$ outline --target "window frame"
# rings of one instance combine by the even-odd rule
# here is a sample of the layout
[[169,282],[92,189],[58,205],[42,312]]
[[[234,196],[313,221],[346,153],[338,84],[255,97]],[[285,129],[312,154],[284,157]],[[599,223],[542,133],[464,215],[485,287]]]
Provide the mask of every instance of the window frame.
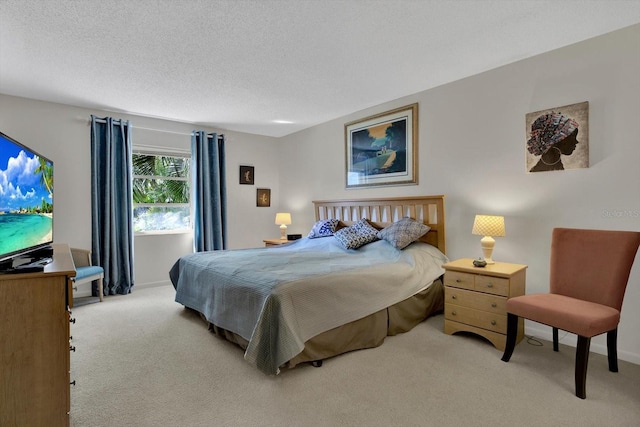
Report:
[[152,230],[134,231],[134,236],[160,235],[181,234],[193,233],[193,204],[191,186],[192,169],[191,164],[191,155],[190,151],[177,149],[167,149],[155,147],[153,149],[137,146],[132,147],[132,157],[135,155],[174,157],[175,157],[189,160],[189,172],[187,177],[170,177],[159,175],[137,175],[133,173],[133,165],[132,168],[132,182],[136,179],[168,180],[177,181],[185,181],[189,183],[189,191],[188,193],[189,203],[137,203],[132,201],[132,208],[143,207],[189,207],[189,227],[185,228],[179,228],[168,230]]

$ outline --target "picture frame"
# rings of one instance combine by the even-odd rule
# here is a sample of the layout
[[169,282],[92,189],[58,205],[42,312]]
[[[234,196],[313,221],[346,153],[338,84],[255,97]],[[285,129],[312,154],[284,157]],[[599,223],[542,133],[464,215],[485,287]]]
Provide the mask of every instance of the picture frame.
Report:
[[257,200],[256,198],[257,207],[270,207],[270,203],[271,199],[270,189],[266,188],[258,188],[257,191]]
[[526,132],[525,147],[525,164],[527,173],[559,171],[570,169],[581,169],[589,167],[589,101],[528,113],[525,116],[525,128]]
[[253,166],[249,166],[241,165],[239,168],[239,184],[244,185],[254,185],[254,168]]
[[418,102],[406,106],[354,121],[345,124],[345,140],[346,162],[345,169],[347,189],[356,188],[397,185],[417,185],[418,181]]

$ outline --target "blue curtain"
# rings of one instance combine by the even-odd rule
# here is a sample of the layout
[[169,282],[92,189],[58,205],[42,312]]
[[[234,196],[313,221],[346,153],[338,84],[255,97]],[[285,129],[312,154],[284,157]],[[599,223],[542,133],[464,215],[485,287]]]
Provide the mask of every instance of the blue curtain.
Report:
[[105,295],[128,294],[134,285],[133,240],[132,163],[131,125],[129,121],[115,120],[109,117],[99,118],[91,115],[91,158],[92,164],[91,173],[92,241],[92,261],[104,269],[103,289]]
[[192,188],[194,204],[194,248],[196,252],[226,249],[227,234],[226,213],[226,186],[225,163],[224,136],[215,134],[206,134],[202,131],[192,131],[192,177],[193,183]]

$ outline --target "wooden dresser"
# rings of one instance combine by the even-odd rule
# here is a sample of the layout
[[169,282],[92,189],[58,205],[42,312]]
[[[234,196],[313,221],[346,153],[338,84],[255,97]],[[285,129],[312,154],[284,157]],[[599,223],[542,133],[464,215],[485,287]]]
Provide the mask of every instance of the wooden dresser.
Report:
[[71,293],[70,277],[75,276],[75,269],[68,245],[54,245],[53,262],[45,266],[44,272],[17,274],[0,274],[0,427],[25,426],[68,426],[70,406],[70,310],[68,304]]
[[[498,350],[504,350],[506,343],[507,315],[506,310],[506,302],[508,298],[525,294],[526,265],[497,262],[481,268],[473,266],[473,259],[466,258],[450,262],[444,265],[445,273],[444,283],[445,287],[445,310],[444,333],[451,334],[462,331],[474,333],[488,339]],[[521,341],[524,335],[524,322],[520,317],[518,328],[517,342]]]

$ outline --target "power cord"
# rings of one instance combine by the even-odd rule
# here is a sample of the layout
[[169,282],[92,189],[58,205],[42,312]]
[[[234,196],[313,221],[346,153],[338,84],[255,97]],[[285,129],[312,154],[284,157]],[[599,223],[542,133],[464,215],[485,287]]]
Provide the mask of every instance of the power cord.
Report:
[[543,343],[534,337],[525,335],[525,336],[527,339],[527,343],[531,345],[538,346],[543,346]]
[[[543,346],[544,344],[539,340],[533,336],[529,336],[525,334],[526,339],[528,344],[536,346]],[[563,335],[558,337],[558,343],[559,343],[570,333],[565,331]]]

